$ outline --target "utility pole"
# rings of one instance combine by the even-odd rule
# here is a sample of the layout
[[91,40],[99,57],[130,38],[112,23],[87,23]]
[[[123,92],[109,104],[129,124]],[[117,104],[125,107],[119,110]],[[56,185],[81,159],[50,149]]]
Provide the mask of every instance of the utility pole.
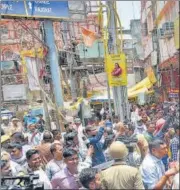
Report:
[[54,34],[53,27],[53,22],[50,20],[46,20],[44,21],[45,33],[45,37],[46,43],[49,48],[48,50],[48,54],[50,65],[51,74],[52,78],[53,87],[55,96],[55,100],[58,107],[58,108],[62,108],[63,106],[63,97],[61,81],[61,74],[59,69],[58,60],[58,55],[57,50],[55,44]]
[[[129,117],[128,99],[127,90],[127,86],[117,86],[119,87],[114,87],[112,88],[113,94],[114,103],[115,113],[119,118],[122,123],[125,119],[129,119],[130,115]],[[110,15],[109,28],[108,26],[109,32],[109,40],[108,44],[109,52],[113,54],[117,54],[118,53],[117,42],[117,35],[116,20],[114,8],[114,1],[107,1],[107,6],[109,7]]]
[[[75,62],[73,55],[74,57],[74,55],[68,52],[67,53],[67,60],[69,68],[70,78],[70,79],[71,95],[73,100],[77,98],[77,95],[76,86],[75,84],[76,82],[73,72],[74,61]],[[68,41],[68,35],[67,37],[68,29],[68,23],[66,22],[62,22],[63,30],[63,38],[65,43],[65,47],[69,46],[68,45],[67,43]]]
[[[2,101],[2,83],[1,74],[2,71],[1,67],[2,69],[2,64],[1,59],[2,55],[1,57],[2,51],[0,47],[0,135],[2,130],[1,128],[2,120],[1,115]],[[0,184],[1,186],[2,177],[1,176],[3,175],[0,175]],[[0,138],[0,150],[2,150],[1,147],[1,139],[2,135]],[[0,46],[1,44],[1,35],[0,36]],[[1,19],[1,11],[0,13],[0,21]],[[1,0],[0,1],[0,6],[1,4]],[[0,33],[1,34],[1,30]]]
[[[51,124],[49,115],[48,110],[47,102],[44,94],[41,88],[40,92],[40,96],[41,100],[40,101],[36,101],[39,103],[43,105],[44,113],[44,117],[46,125],[45,126],[47,130],[51,130]],[[34,46],[35,53],[35,57],[36,63],[35,68],[36,68],[38,74],[39,68],[39,64],[36,64],[38,63],[37,52],[35,47]],[[42,83],[43,85],[42,79],[39,79],[38,77],[38,81],[41,87],[43,87]],[[32,39],[33,44],[35,44],[35,40],[33,36],[32,37],[33,41]]]

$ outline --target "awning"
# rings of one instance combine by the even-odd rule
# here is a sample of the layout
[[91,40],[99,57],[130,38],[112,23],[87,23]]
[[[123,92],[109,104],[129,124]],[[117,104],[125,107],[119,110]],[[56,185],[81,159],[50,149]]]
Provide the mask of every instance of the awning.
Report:
[[128,97],[129,99],[134,98],[138,96],[138,94],[143,93],[143,92],[147,94],[151,94],[154,93],[154,90],[149,90],[145,87],[140,89],[139,89],[135,91],[128,93]]
[[128,93],[130,93],[139,89],[146,88],[148,89],[152,87],[153,86],[149,78],[147,77],[141,81],[134,86],[132,88],[128,89]]
[[[151,89],[153,85],[150,80],[149,77],[147,77],[141,81],[134,86],[132,88],[128,89],[128,97],[129,99],[137,97],[139,93],[145,92],[146,94],[150,94],[154,92],[153,90],[148,90]],[[95,95],[91,97],[90,102],[108,102],[108,95],[106,90],[105,92],[104,92],[99,95]],[[113,99],[113,95],[111,90],[110,94],[111,92],[111,102]]]

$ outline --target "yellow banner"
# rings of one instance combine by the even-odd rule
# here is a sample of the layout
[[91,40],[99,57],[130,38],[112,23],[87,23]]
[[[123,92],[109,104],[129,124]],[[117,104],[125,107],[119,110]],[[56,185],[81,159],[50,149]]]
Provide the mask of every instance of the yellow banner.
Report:
[[108,75],[108,79],[109,85],[113,87],[116,86],[126,86],[127,84],[127,71],[126,58],[124,53],[120,53],[122,54],[112,55],[107,55],[106,59],[105,57],[106,71]]
[[177,18],[176,19],[174,23],[174,35],[175,45],[176,49],[179,49],[180,48],[179,43],[179,39],[180,41],[179,37],[180,33],[179,35],[179,17]]
[[21,53],[21,56],[27,57],[31,57],[44,58],[44,56],[46,53],[48,51],[43,48],[38,48],[37,50],[33,49],[29,50],[23,50],[19,53]]
[[157,81],[156,77],[153,70],[151,66],[147,68],[146,71],[148,77],[152,84],[155,84]]

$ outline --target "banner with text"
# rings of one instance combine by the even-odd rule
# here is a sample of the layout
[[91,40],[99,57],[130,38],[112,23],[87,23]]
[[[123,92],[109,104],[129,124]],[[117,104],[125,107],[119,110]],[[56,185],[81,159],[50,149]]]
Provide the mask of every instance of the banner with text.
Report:
[[0,5],[1,11],[1,15],[6,16],[14,16],[25,17],[44,18],[50,18],[54,19],[63,18],[68,18],[69,16],[69,14],[68,1],[1,1],[1,7]]
[[107,55],[106,59],[106,71],[108,75],[108,79],[109,85],[113,87],[116,86],[126,86],[127,84],[127,70],[126,59],[125,54],[121,53],[122,54],[112,55]]

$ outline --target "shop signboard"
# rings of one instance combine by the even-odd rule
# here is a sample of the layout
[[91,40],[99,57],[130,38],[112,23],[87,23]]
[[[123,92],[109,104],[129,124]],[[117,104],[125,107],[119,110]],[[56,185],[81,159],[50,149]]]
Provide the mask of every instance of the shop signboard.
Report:
[[169,93],[169,98],[178,98],[179,96],[179,94],[177,93]]
[[179,96],[179,89],[170,89],[169,91],[168,89],[168,94],[169,98],[178,98]]
[[4,16],[12,16],[23,17],[42,18],[50,18],[55,19],[64,18],[68,18],[69,16],[69,14],[68,1],[2,1],[1,4],[1,15]]
[[5,85],[2,87],[3,91],[3,97],[4,101],[8,101],[21,100],[27,100],[27,93],[26,93],[27,91],[26,90],[27,88],[25,84],[18,84],[16,85]]
[[1,71],[5,70],[9,70],[14,69],[14,61],[1,61]]

